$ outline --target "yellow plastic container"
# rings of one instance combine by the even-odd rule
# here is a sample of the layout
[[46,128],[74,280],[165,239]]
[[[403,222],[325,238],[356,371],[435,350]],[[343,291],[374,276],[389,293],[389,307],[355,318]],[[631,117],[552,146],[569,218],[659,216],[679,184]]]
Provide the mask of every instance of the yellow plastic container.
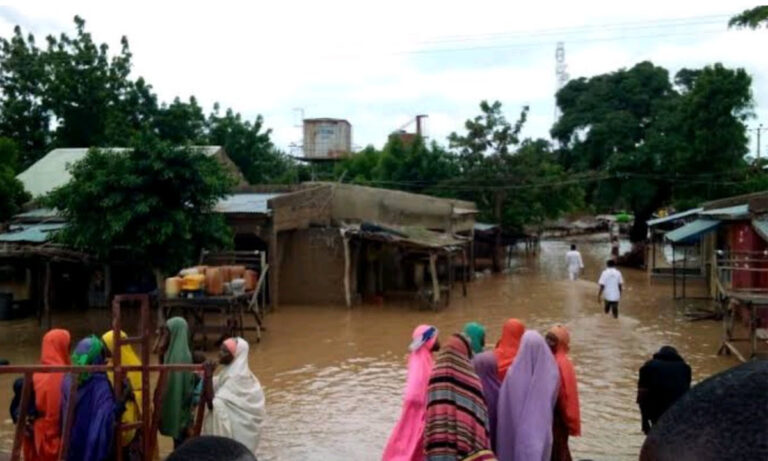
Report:
[[182,283],[182,290],[187,291],[201,291],[204,287],[205,279],[205,275],[199,274],[191,274],[184,276]]
[[165,280],[165,297],[171,299],[178,298],[180,292],[182,287],[182,278],[178,277],[170,277]]

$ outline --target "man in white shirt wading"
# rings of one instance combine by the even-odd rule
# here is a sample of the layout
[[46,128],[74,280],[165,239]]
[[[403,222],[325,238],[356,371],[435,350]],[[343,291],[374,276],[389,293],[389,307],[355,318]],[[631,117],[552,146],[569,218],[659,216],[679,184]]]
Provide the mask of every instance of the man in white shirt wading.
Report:
[[620,272],[615,267],[615,261],[611,259],[607,261],[607,267],[602,273],[598,281],[599,285],[598,300],[600,302],[601,294],[604,301],[605,313],[607,314],[612,311],[614,318],[618,318],[618,308],[619,302],[623,288],[623,278]]
[[580,271],[584,268],[584,266],[581,255],[576,249],[576,245],[572,244],[569,251],[566,254],[565,260],[570,280],[574,280],[578,279]]

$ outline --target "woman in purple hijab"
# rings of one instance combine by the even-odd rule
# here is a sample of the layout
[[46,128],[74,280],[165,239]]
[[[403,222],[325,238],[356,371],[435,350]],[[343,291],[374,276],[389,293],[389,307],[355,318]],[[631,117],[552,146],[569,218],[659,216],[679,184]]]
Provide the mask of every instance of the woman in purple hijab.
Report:
[[472,363],[476,372],[481,381],[482,385],[483,396],[488,410],[489,428],[491,443],[491,447],[495,449],[496,437],[497,413],[497,406],[500,384],[498,377],[498,368],[496,356],[493,350],[477,354],[472,360]]
[[529,330],[523,335],[519,351],[504,379],[499,392],[496,453],[499,461],[549,461],[551,456],[553,413],[559,389],[560,378],[558,367],[544,338],[537,331]]
[[[67,459],[71,461],[104,461],[113,455],[113,445],[112,441],[115,428],[115,417],[121,413],[120,409],[114,397],[112,388],[105,373],[90,373],[68,374],[62,382],[61,419],[64,423],[70,398],[69,393],[71,380],[76,379],[78,384],[75,402],[74,419],[70,435],[69,447]],[[103,343],[97,337],[92,335],[80,341],[72,354],[72,365],[99,365],[105,363]]]

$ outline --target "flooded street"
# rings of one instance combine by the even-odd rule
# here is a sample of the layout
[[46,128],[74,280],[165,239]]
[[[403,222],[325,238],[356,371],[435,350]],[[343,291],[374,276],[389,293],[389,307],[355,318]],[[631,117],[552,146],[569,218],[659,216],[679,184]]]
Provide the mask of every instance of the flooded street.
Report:
[[[484,278],[469,285],[469,294],[465,299],[455,290],[450,307],[442,312],[423,312],[396,305],[356,307],[284,306],[267,317],[268,328],[260,345],[252,345],[250,364],[266,391],[269,418],[262,439],[259,460],[377,460],[398,417],[405,378],[407,346],[414,326],[423,322],[437,325],[443,337],[460,329],[467,321],[478,321],[488,328],[487,344],[492,345],[498,339],[502,322],[509,317],[521,318],[528,328],[544,331],[557,322],[568,325],[572,338],[571,356],[577,372],[581,402],[583,437],[570,439],[574,459],[615,460],[636,459],[643,440],[635,398],[637,370],[662,344],[674,345],[692,367],[695,382],[736,363],[732,358],[716,357],[722,325],[711,321],[689,323],[682,315],[683,304],[673,302],[669,284],[650,284],[646,272],[622,269],[626,284],[618,321],[603,314],[597,299],[597,279],[610,250],[606,242],[579,244],[587,270],[582,281],[567,282],[563,260],[568,244],[559,241],[542,243],[540,255],[516,258],[511,274]],[[32,321],[0,323],[0,355],[15,363],[32,362],[37,359],[41,334]],[[72,329],[74,341],[93,329],[101,335],[108,314],[99,312],[62,317],[56,323]],[[0,429],[4,451],[10,448],[13,428],[6,412],[10,401],[11,377],[0,377],[0,408],[3,412]]]

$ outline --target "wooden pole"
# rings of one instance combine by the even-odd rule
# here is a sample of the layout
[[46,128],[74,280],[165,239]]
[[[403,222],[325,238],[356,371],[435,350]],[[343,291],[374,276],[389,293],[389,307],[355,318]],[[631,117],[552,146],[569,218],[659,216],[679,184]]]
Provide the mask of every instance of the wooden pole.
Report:
[[676,256],[675,248],[676,250],[674,243],[672,245],[672,267],[673,289],[673,299],[677,299],[676,284],[676,267],[675,254]]
[[14,442],[11,454],[11,461],[17,461],[21,459],[21,454],[27,417],[27,410],[29,406],[33,384],[33,377],[32,373],[25,373],[22,391],[21,401],[19,411],[19,416],[15,430]]
[[430,271],[432,280],[433,296],[433,302],[436,306],[440,299],[440,290],[438,277],[437,273],[436,262],[437,257],[435,253],[430,253],[429,257]]
[[462,271],[463,271],[461,279],[462,279],[462,292],[464,297],[468,296],[467,295],[468,268],[467,252],[465,247],[462,251]]
[[344,257],[344,279],[343,281],[346,306],[351,309],[351,297],[350,276],[350,272],[351,264],[350,257],[349,240],[346,236],[343,229],[341,233],[343,243]]
[[682,299],[686,299],[686,285],[687,273],[686,275],[687,269],[687,259],[688,249],[687,245],[684,249],[683,267],[682,280]]
[[71,429],[74,421],[74,415],[77,397],[77,374],[73,373],[70,376],[70,385],[68,402],[65,419],[63,422],[63,427],[61,439],[62,443],[59,452],[58,461],[66,461],[68,457],[68,451],[70,440]]
[[[123,393],[123,373],[121,367],[122,363],[121,358],[121,348],[122,344],[121,329],[121,308],[119,299],[115,298],[112,303],[112,320],[113,334],[112,363],[114,367],[113,372],[113,385],[115,398],[120,399]],[[115,426],[115,456],[117,461],[122,461],[122,420],[117,420]]]

